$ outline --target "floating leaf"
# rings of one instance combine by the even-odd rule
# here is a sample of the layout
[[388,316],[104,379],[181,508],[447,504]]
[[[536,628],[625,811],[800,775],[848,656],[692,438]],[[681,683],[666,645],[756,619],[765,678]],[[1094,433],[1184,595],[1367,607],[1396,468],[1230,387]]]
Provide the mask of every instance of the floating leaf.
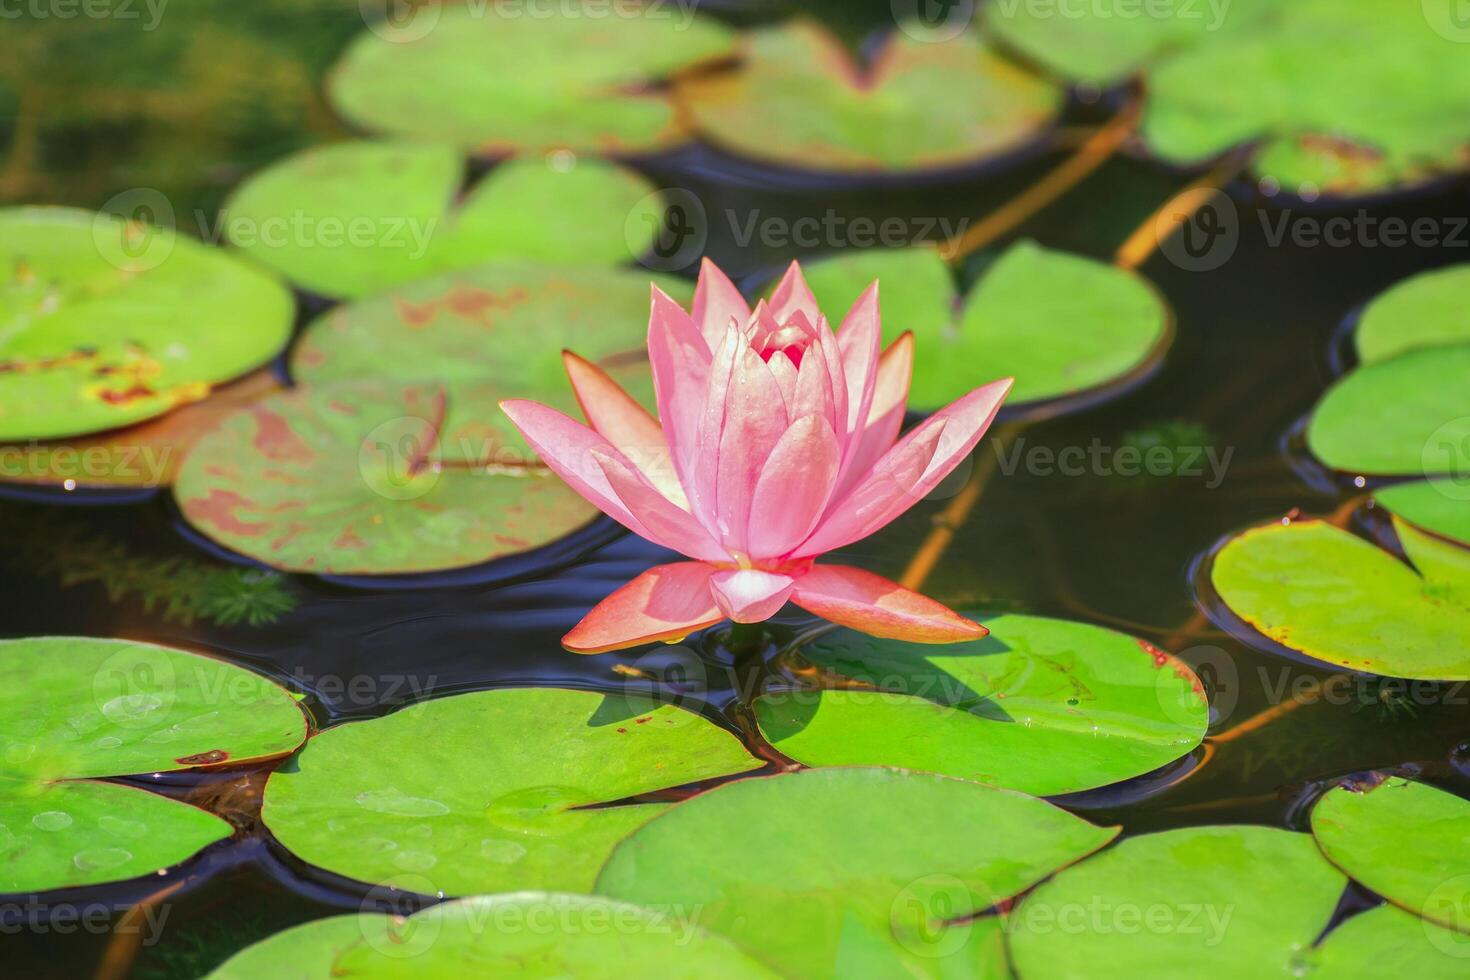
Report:
[[507,396],[529,397],[576,412],[560,354],[566,348],[600,365],[652,408],[652,386],[645,349],[649,311],[650,279],[680,302],[688,303],[693,291],[685,281],[638,272],[597,267],[571,269],[512,263],[494,263],[412,284],[336,308],[310,324],[293,350],[292,375],[299,381],[313,383],[349,379],[399,378],[411,382],[431,377],[452,391],[463,385],[495,385]]
[[590,522],[598,512],[535,460],[497,404],[510,391],[461,385],[448,392],[440,385],[368,381],[306,386],[266,399],[231,416],[193,447],[177,477],[174,492],[183,516],[196,530],[236,552],[283,570],[338,575],[406,574],[464,567],[536,549]]
[[227,204],[225,231],[238,248],[311,291],[330,297],[357,297],[439,273],[500,259],[530,260],[564,264],[625,262],[638,256],[653,239],[661,216],[651,184],[631,171],[592,158],[559,165],[535,159],[504,161],[460,197],[465,162],[457,151],[445,145],[357,141],[311,149],[276,164],[248,180]]
[[857,67],[841,43],[813,21],[798,21],[751,32],[746,38],[743,68],[730,73],[696,75],[679,81],[676,94],[690,112],[701,135],[745,157],[806,170],[863,173],[903,173],[968,165],[1000,157],[1040,138],[1052,124],[1064,101],[1058,86],[989,51],[975,35],[967,32],[941,42],[908,25],[888,36],[868,67]]
[[[1323,796],[1311,811],[1311,830],[1324,854],[1348,875],[1402,908],[1451,929],[1470,933],[1470,801],[1422,783],[1393,776],[1370,786],[1339,785]],[[1470,949],[1470,938],[1461,941]]]
[[[786,975],[808,977],[848,976],[858,969],[871,976],[918,976],[973,975],[982,964],[994,964],[993,923],[972,924],[968,917],[1020,892],[1052,872],[1087,855],[1113,838],[1117,829],[1096,827],[1044,802],[1020,794],[936,775],[875,768],[833,768],[809,770],[727,784],[679,804],[641,827],[615,848],[597,880],[597,892],[640,904],[701,909],[700,925],[729,937]],[[759,841],[759,861],[751,861],[752,833]]]
[[74,209],[33,207],[0,210],[0,353],[0,440],[54,439],[108,430],[150,418],[203,397],[211,386],[241,376],[271,359],[287,343],[294,311],[289,292],[270,276],[216,249],[206,248],[168,229]]
[[189,447],[228,415],[282,389],[273,372],[264,368],[220,388],[203,401],[191,403],[162,416],[132,426],[83,437],[0,446],[0,480],[78,488],[155,488],[169,486]]
[[1333,469],[1354,474],[1432,476],[1457,472],[1457,468],[1470,460],[1470,388],[1464,380],[1470,376],[1470,344],[1417,348],[1354,370],[1334,384],[1318,403],[1306,431],[1307,444],[1314,456]]
[[1373,495],[1376,501],[1397,516],[1423,530],[1452,540],[1470,548],[1470,482],[1462,478],[1457,480],[1446,479],[1442,480],[1406,482],[1379,490]]
[[1399,520],[1394,525],[1414,568],[1364,540],[1324,522],[1307,520],[1270,524],[1248,530],[1229,541],[1215,556],[1210,576],[1214,587],[1229,609],[1272,640],[1317,659],[1353,670],[1388,676],[1430,680],[1470,679],[1470,551],[1421,532]]
[[1046,249],[1026,240],[1008,248],[962,301],[957,298],[951,272],[936,252],[926,248],[852,251],[803,267],[814,294],[831,317],[841,316],[868,283],[879,279],[886,342],[911,329],[917,344],[910,403],[914,409],[935,410],[995,377],[1016,377],[1008,405],[1086,394],[1136,375],[1158,357],[1169,338],[1169,311],[1159,294],[1139,276],[1084,257]]
[[1377,296],[1364,310],[1354,331],[1354,337],[1359,358],[1365,363],[1383,361],[1414,348],[1470,343],[1470,265],[1461,265],[1419,274],[1404,280]]
[[1464,58],[1454,0],[1396,3],[1385,0],[1294,0],[1289,4],[1241,0],[1226,4],[1173,4],[1129,18],[1108,7],[1079,5],[1071,14],[1060,17],[1052,6],[994,3],[987,5],[989,25],[1006,40],[1062,75],[1108,86],[1141,69],[1149,92],[1141,132],[1154,152],[1172,163],[1205,161],[1241,144],[1260,143],[1253,169],[1296,193],[1353,195],[1417,185],[1465,169],[1470,138],[1470,61]]
[[293,928],[245,949],[208,976],[207,980],[250,980],[262,976],[290,976],[306,980],[327,980],[341,976],[432,980],[462,977],[470,964],[478,977],[557,976],[614,980],[636,974],[661,977],[771,980],[776,976],[728,941],[662,910],[652,910],[596,896],[528,891],[512,894],[473,897],[441,903],[404,919],[369,913],[331,917]]
[[1011,955],[1018,975],[1029,980],[1080,977],[1098,980],[1116,978],[1201,976],[1243,978],[1302,975],[1294,969],[1300,954],[1326,927],[1347,881],[1319,852],[1308,835],[1260,826],[1217,826],[1180,829],[1134,837],[1058,874],[1027,897],[1009,918]]
[[1465,975],[1464,960],[1470,941],[1462,934],[1447,930],[1403,911],[1394,905],[1386,904],[1355,915],[1333,929],[1318,947],[1304,958],[1312,975],[1335,980],[1376,980],[1389,968],[1397,976],[1413,977],[1417,980],[1459,980]]
[[350,121],[371,130],[453,143],[474,151],[491,154],[562,147],[603,152],[649,151],[682,141],[687,136],[667,100],[647,87],[677,71],[729,54],[734,39],[722,24],[668,4],[634,17],[627,8],[560,6],[542,8],[534,17],[523,9],[491,4],[465,7],[423,6],[402,24],[381,25],[354,41],[327,81],[332,104]]
[[174,865],[233,832],[228,823],[201,810],[132,787],[92,781],[108,777],[251,762],[288,753],[306,738],[305,718],[288,692],[243,668],[178,650],[127,641],[70,637],[0,640],[0,893],[30,892],[124,880]]
[[1082,791],[1147,773],[1177,759],[1200,744],[1208,722],[1208,707],[1198,679],[1187,665],[1141,641],[1113,631],[1081,623],[1021,615],[979,616],[992,632],[983,640],[938,646],[883,640],[846,630],[806,645],[801,653],[818,666],[869,688],[785,692],[766,695],[754,703],[763,735],[785,755],[809,765],[887,765],[934,772],[1041,795]]
[[[411,872],[445,893],[457,895],[526,889],[587,891],[609,850],[618,841],[668,805],[651,803],[587,808],[760,766],[731,735],[691,712],[638,699],[556,689],[535,688],[479,692],[424,702],[376,720],[341,725],[316,736],[292,763],[272,775],[265,791],[264,820],[282,844],[304,860],[338,874],[375,884]],[[407,746],[412,750],[384,755],[384,745]]]

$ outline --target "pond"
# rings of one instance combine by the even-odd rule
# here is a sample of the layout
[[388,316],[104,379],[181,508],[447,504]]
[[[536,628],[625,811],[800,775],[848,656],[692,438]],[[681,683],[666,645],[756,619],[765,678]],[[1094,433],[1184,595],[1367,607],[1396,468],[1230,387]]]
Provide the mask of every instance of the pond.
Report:
[[[0,678],[0,948],[17,975],[137,978],[497,975],[892,976],[1464,975],[1470,956],[1470,202],[1465,182],[1470,34],[1446,3],[1166,4],[1138,19],[1107,3],[750,3],[377,5],[346,0],[184,4],[110,3],[71,17],[45,2],[6,22],[0,61]],[[869,536],[833,536],[816,562],[884,576],[949,608],[824,598],[795,545],[772,549],[796,583],[763,626],[692,613],[594,654],[568,652],[590,609],[651,568],[690,558],[746,567],[675,520],[663,547],[620,528],[546,470],[557,449],[524,418],[526,399],[576,415],[618,405],[608,379],[651,407],[648,283],[688,309],[703,258],[777,312],[793,258],[834,329],[876,277],[884,346],[915,335],[906,428],[998,378],[1016,378],[996,420],[948,476],[890,475],[900,506]],[[813,439],[748,531],[777,536],[827,463]],[[779,314],[793,380],[822,341]]]

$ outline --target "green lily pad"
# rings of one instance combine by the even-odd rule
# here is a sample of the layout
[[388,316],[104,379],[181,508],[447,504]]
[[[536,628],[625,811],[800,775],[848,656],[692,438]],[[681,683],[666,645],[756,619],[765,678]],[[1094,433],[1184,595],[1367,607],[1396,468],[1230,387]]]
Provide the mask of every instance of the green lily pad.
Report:
[[636,397],[652,408],[652,382],[645,351],[649,311],[650,280],[686,306],[694,292],[687,281],[604,267],[562,268],[516,263],[494,263],[418,282],[338,307],[309,324],[293,350],[291,369],[294,379],[311,384],[348,379],[400,378],[409,382],[431,377],[452,391],[464,386],[495,385],[505,397],[528,397],[576,412],[560,351],[567,349],[599,364]]
[[404,574],[459,568],[534,550],[592,521],[597,511],[535,460],[497,403],[512,392],[484,387],[365,381],[305,386],[266,399],[229,416],[193,447],[175,479],[174,494],[184,518],[200,533],[237,552],[286,571],[344,575]]
[[1059,874],[1030,894],[1010,917],[1010,952],[1018,975],[1026,980],[1067,977],[1112,978],[1207,976],[1214,978],[1296,977],[1299,959],[1329,922],[1348,880],[1322,856],[1308,835],[1260,826],[1217,826],[1180,829],[1134,837]]
[[890,34],[869,65],[859,68],[841,43],[815,22],[798,21],[751,32],[746,36],[743,67],[735,72],[692,76],[678,81],[677,96],[690,112],[701,135],[738,154],[766,162],[807,170],[858,173],[903,173],[976,164],[1017,150],[1045,134],[1063,105],[1061,88],[987,49],[975,34],[965,33],[943,41],[929,38],[911,24]]
[[763,735],[784,754],[807,765],[888,765],[939,773],[1039,795],[1051,795],[1095,788],[1149,772],[1182,757],[1200,744],[1208,724],[1208,706],[1198,679],[1187,665],[1139,640],[1111,630],[1062,620],[1010,614],[978,617],[992,632],[983,640],[938,646],[879,639],[846,630],[820,639],[801,649],[812,663],[871,689],[802,690],[766,695],[754,703]]
[[[658,802],[583,809],[680,785],[759,768],[734,737],[693,713],[639,699],[547,688],[479,692],[423,702],[376,720],[341,725],[316,736],[294,761],[271,775],[264,797],[263,819],[281,843],[303,860],[338,874],[377,884],[411,872],[423,883],[413,890],[457,895],[528,889],[587,891],[612,845],[669,805]],[[384,754],[384,745],[407,747],[404,752]]]
[[1470,389],[1464,381],[1470,374],[1470,344],[1421,347],[1364,366],[1346,375],[1330,388],[1315,408],[1306,432],[1308,449],[1323,463],[1338,471],[1379,476],[1434,476],[1458,473],[1458,467],[1470,461]]
[[1394,485],[1375,492],[1374,501],[1405,521],[1424,531],[1444,537],[1470,548],[1470,480],[1462,478],[1457,480],[1450,479],[1408,482]]
[[1322,661],[1371,674],[1426,680],[1470,679],[1470,551],[1397,521],[1394,526],[1414,567],[1349,533],[1322,521],[1305,520],[1270,524],[1248,530],[1229,541],[1215,557],[1211,571],[1212,585],[1230,610],[1272,640]]
[[1470,938],[1414,916],[1391,904],[1385,904],[1353,916],[1332,930],[1321,944],[1303,959],[1310,965],[1308,975],[1329,980],[1377,980],[1388,967],[1396,975],[1425,980],[1460,980],[1465,974],[1465,958],[1470,955]]
[[1470,801],[1422,783],[1392,776],[1373,786],[1338,786],[1323,796],[1311,811],[1311,830],[1324,854],[1345,873],[1402,908],[1451,929],[1470,933]]
[[[615,848],[597,880],[596,892],[640,904],[701,909],[700,925],[732,939],[786,975],[808,977],[849,976],[856,970],[871,976],[988,976],[984,969],[995,962],[993,922],[971,923],[968,917],[1017,894],[1059,868],[1085,856],[1113,839],[1117,828],[1098,828],[1036,798],[937,775],[876,768],[829,768],[738,781],[696,796],[648,822]],[[760,861],[751,861],[752,832],[759,843]]]
[[560,148],[606,152],[652,151],[688,138],[667,99],[649,89],[650,84],[698,64],[730,54],[734,35],[716,20],[693,16],[692,8],[663,5],[643,16],[631,16],[627,4],[580,9],[573,5],[545,5],[533,15],[519,5],[424,6],[402,25],[381,25],[355,40],[328,79],[328,98],[349,121],[370,130],[452,143],[477,152],[492,154]]
[[1161,296],[1141,276],[1096,261],[1022,241],[1008,248],[961,301],[950,270],[934,249],[922,248],[847,252],[803,267],[813,293],[829,316],[839,319],[867,284],[879,280],[885,343],[910,330],[915,333],[916,351],[910,401],[913,409],[936,410],[995,377],[1013,376],[1017,380],[1007,403],[1012,406],[1087,393],[1132,376],[1157,358],[1169,340],[1171,315]]
[[1364,310],[1354,332],[1357,353],[1363,363],[1376,363],[1415,348],[1470,343],[1470,265],[1461,265],[1419,274],[1398,283],[1375,298]]
[[[445,145],[358,141],[307,150],[256,174],[235,193],[225,210],[225,232],[237,248],[313,292],[330,297],[357,297],[439,273],[504,258],[566,264],[621,263],[637,257],[652,241],[661,216],[652,185],[632,171],[593,158],[560,162],[526,159],[503,162],[459,198],[465,163],[459,152]],[[640,229],[640,240],[630,240],[628,229]]]
[[1065,17],[1051,5],[988,3],[988,22],[1005,40],[1064,76],[1108,85],[1141,70],[1148,94],[1141,134],[1155,153],[1172,163],[1192,163],[1210,159],[1240,144],[1259,143],[1254,171],[1298,193],[1356,195],[1417,185],[1466,168],[1470,126],[1470,64],[1463,56],[1463,32],[1452,0],[1398,3],[1381,0],[1295,0],[1287,5],[1265,0],[1237,0],[1231,3],[1165,4],[1127,18],[1109,6],[1079,4]]
[[65,438],[114,428],[151,418],[204,396],[211,386],[245,374],[274,357],[290,336],[294,311],[290,293],[272,277],[216,249],[207,248],[168,229],[74,209],[30,207],[0,210],[0,440]]
[[404,919],[369,913],[328,918],[293,928],[245,949],[208,976],[205,980],[242,980],[264,976],[289,976],[305,980],[330,980],[335,977],[454,979],[465,976],[536,977],[621,978],[637,974],[693,980],[700,978],[771,980],[776,976],[725,938],[712,935],[666,910],[648,909],[596,896],[528,891],[511,894],[473,897],[440,903]]
[[202,810],[129,786],[91,781],[109,777],[234,764],[285,755],[306,739],[306,720],[291,695],[259,675],[221,661],[150,644],[74,636],[0,641],[0,887],[0,893],[31,892],[125,880],[175,865],[233,832],[228,823]]

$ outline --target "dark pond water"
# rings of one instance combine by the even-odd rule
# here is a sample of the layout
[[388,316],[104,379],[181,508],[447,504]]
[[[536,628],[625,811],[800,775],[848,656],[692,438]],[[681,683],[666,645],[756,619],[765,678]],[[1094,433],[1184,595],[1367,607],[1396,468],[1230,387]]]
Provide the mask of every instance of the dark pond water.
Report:
[[[1317,216],[1237,188],[1241,233],[1234,256],[1213,271],[1189,271],[1156,254],[1143,269],[1176,311],[1177,339],[1160,369],[1146,382],[1099,408],[994,432],[976,455],[1021,452],[1019,467],[1000,466],[925,589],[953,607],[1017,609],[1116,626],[1179,653],[1204,676],[1215,704],[1213,753],[1162,773],[1069,801],[1086,817],[1137,833],[1195,824],[1249,822],[1303,828],[1306,806],[1325,781],[1362,769],[1402,767],[1444,787],[1470,794],[1470,686],[1440,685],[1410,697],[1373,683],[1278,714],[1244,734],[1235,728],[1332,672],[1244,642],[1199,612],[1198,563],[1224,534],[1292,512],[1330,514],[1358,492],[1304,472],[1291,433],[1333,376],[1339,329],[1355,307],[1405,275],[1469,258],[1460,248],[1273,246],[1268,229]],[[596,600],[663,555],[637,539],[595,534],[564,568],[493,582],[371,592],[297,576],[262,585],[186,539],[166,497],[106,506],[0,499],[0,637],[75,634],[136,638],[214,651],[304,688],[317,726],[379,714],[408,699],[493,686],[555,684],[611,691],[648,689],[648,682],[618,672],[618,665],[687,673],[703,652],[665,649],[584,658],[562,652],[557,640]],[[0,148],[12,147],[0,178],[2,200],[97,206],[122,189],[149,185],[208,212],[249,168],[338,133],[312,88],[341,43],[359,28],[353,3],[252,3],[248,13],[203,3],[133,49],[101,27],[0,26],[19,40],[0,52],[9,101],[0,101]],[[196,977],[237,949],[295,923],[360,906],[361,888],[308,870],[271,843],[257,820],[262,770],[149,781],[228,816],[241,831],[162,880],[0,902],[24,911],[26,928],[0,936],[6,972],[14,976],[101,976]],[[860,189],[756,173],[698,148],[642,164],[659,182],[696,191],[709,206],[790,218],[826,215],[960,219],[984,214],[1044,173],[1060,156],[1044,156],[1000,176],[962,175],[912,186]],[[1048,245],[1104,258],[1185,180],[1142,161],[1118,158],[1021,230]],[[1182,447],[1181,461],[1207,448],[1224,468],[1169,476],[1123,476],[1102,465],[1073,476],[1026,464],[1036,449],[1142,444],[1156,438]],[[851,562],[897,577],[944,502],[943,493],[844,556]],[[178,883],[137,934],[46,924],[47,904],[105,908],[116,926],[126,904]],[[791,258],[789,250],[738,247],[728,227],[713,224],[708,251],[733,273],[753,276]],[[1370,208],[1374,218],[1465,216],[1470,199],[1460,187]],[[210,587],[236,596],[254,587],[257,607],[293,606],[269,624],[213,624]],[[856,39],[888,17],[886,4],[825,6],[817,12]],[[712,655],[699,661],[709,683],[704,710],[723,721],[738,678]],[[168,613],[169,603],[200,614],[190,624]],[[48,56],[52,77],[30,74]],[[274,88],[250,74],[270,67]],[[66,89],[66,113],[49,111]],[[190,59],[220,60],[209,72]]]

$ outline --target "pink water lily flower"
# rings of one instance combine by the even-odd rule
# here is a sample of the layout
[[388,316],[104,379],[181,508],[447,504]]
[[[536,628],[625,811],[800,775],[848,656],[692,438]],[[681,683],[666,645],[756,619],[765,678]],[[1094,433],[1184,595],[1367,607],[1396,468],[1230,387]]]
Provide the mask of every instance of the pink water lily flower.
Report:
[[550,468],[603,512],[639,535],[693,560],[655,566],[601,601],[562,641],[569,650],[584,653],[604,652],[658,640],[674,641],[728,618],[741,623],[764,621],[790,601],[821,618],[877,636],[936,643],[981,638],[987,630],[931,599],[858,567],[816,563],[819,556],[873,534],[921,500],[975,448],[1012,384],[1010,378],[985,385],[937,412],[900,439],[914,354],[912,336],[906,333],[881,354],[878,283],[868,286],[834,335],[795,262],[770,298],[751,309],[728,278],[706,259],[695,292],[692,316],[655,286],[647,345],[661,424],[596,366],[567,352],[563,357],[588,427],[547,406],[524,400],[505,401],[503,409]]

